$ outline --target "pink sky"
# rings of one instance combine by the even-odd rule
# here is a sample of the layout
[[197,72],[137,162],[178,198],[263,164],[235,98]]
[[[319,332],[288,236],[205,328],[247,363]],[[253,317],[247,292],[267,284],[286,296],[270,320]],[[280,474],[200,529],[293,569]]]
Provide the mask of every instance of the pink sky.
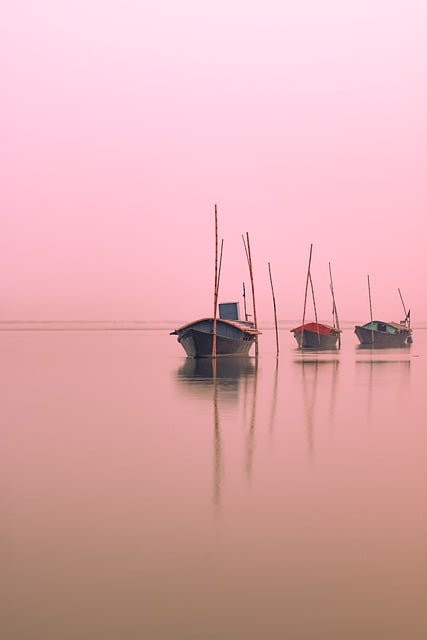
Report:
[[2,125],[0,246],[1,320],[46,319],[189,320],[212,313],[214,254],[214,203],[218,203],[220,232],[225,242],[220,299],[240,299],[242,281],[249,282],[241,234],[250,232],[259,319],[273,320],[267,262],[271,263],[280,319],[301,317],[309,246],[314,245],[312,271],[319,317],[329,319],[328,261],[332,262],[339,317],[363,322],[369,318],[366,275],[370,273],[375,316],[401,320],[400,287],[415,321],[427,320],[426,273],[427,205],[427,4],[421,0],[303,0],[295,3],[282,0],[201,2],[194,0],[105,0],[101,1],[19,0],[2,8],[0,43],[4,96],[0,106]]

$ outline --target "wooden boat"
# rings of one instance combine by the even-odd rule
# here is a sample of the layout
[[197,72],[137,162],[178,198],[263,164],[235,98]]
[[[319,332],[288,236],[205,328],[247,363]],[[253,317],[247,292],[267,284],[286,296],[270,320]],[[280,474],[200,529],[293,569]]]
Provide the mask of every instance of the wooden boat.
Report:
[[215,204],[215,269],[214,292],[214,313],[213,317],[202,318],[184,325],[174,331],[169,335],[177,335],[177,339],[189,357],[200,358],[223,356],[247,355],[252,345],[255,344],[255,355],[258,356],[258,336],[261,332],[257,328],[254,288],[249,240],[250,235],[246,234],[246,243],[243,238],[250,274],[252,287],[252,297],[254,322],[249,321],[246,309],[245,287],[243,283],[243,293],[245,320],[240,319],[239,302],[231,302],[218,304],[218,296],[222,258],[223,240],[221,244],[221,250],[218,264],[218,235],[217,208]]
[[386,322],[375,320],[367,323],[361,326],[357,325],[354,331],[359,340],[360,344],[364,346],[391,347],[389,348],[407,346],[412,343],[412,330],[409,323],[409,319],[407,316],[404,321],[398,323],[394,322]]
[[[239,306],[238,302],[219,304],[219,316],[216,320],[216,356],[247,355],[260,332],[255,328],[254,323],[239,318]],[[189,357],[195,358],[212,357],[214,334],[214,318],[208,317],[191,322],[173,331],[170,335],[177,335],[177,339]]]
[[337,346],[337,342],[340,336],[340,330],[333,326],[316,322],[310,322],[299,326],[291,330],[293,333],[300,349],[335,349]]
[[400,290],[398,290],[405,314],[405,319],[398,323],[394,322],[388,322],[372,319],[372,307],[370,285],[369,274],[368,276],[368,285],[369,299],[371,318],[370,322],[363,325],[356,325],[354,331],[359,341],[361,346],[388,348],[404,347],[410,345],[413,341],[412,334],[412,330],[410,326],[410,310],[407,311]]
[[[318,322],[314,293],[314,289],[312,280],[310,266],[311,268],[312,248],[311,244],[307,274],[303,316],[302,325],[291,329],[300,349],[311,349],[324,350],[335,349],[341,346],[341,334],[335,300],[332,277],[331,266],[329,262],[330,287],[333,303],[333,307],[332,311],[333,317],[333,326]],[[308,287],[310,285],[312,294],[315,317],[315,322],[311,322],[305,323],[306,302]]]

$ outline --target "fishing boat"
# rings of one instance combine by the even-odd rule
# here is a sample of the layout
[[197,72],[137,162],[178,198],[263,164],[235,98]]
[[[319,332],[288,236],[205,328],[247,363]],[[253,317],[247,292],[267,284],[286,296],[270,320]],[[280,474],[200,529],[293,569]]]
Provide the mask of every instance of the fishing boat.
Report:
[[390,347],[402,347],[407,346],[412,343],[412,330],[409,324],[409,319],[405,318],[406,319],[398,323],[394,322],[386,322],[374,320],[361,326],[355,326],[355,333],[358,338],[361,345],[367,346]]
[[[313,284],[311,274],[312,245],[311,245],[308,265],[302,324],[290,330],[295,338],[300,349],[331,350],[341,346],[341,332],[339,325],[334,293],[331,266],[329,262],[330,286],[333,304],[332,312],[333,318],[333,325],[318,323]],[[307,294],[309,284],[311,288],[315,317],[315,321],[306,323],[305,318]]]
[[404,347],[409,345],[413,342],[412,331],[410,324],[410,310],[407,311],[399,288],[398,290],[405,314],[405,319],[397,323],[393,321],[388,322],[372,319],[372,307],[369,274],[368,276],[368,285],[369,299],[371,318],[370,322],[363,325],[356,325],[354,331],[359,341],[361,346],[388,348]]
[[322,323],[314,322],[310,322],[291,329],[300,349],[320,349],[322,350],[333,349],[337,348],[337,343],[340,337],[340,330],[333,326]]
[[206,317],[186,324],[171,332],[170,335],[175,335],[189,357],[196,358],[202,358],[222,356],[248,355],[251,347],[255,343],[255,355],[258,356],[258,336],[261,332],[257,328],[254,288],[249,238],[246,233],[246,239],[242,236],[249,268],[252,287],[253,316],[254,322],[250,321],[246,308],[245,286],[243,283],[244,320],[240,318],[239,302],[225,302],[218,304],[218,299],[223,247],[222,240],[220,254],[218,252],[218,231],[217,208],[215,204],[215,268],[214,291],[214,313],[212,317]]
[[214,345],[214,324],[216,324],[216,356],[247,355],[260,332],[255,327],[253,322],[239,318],[239,302],[219,303],[219,316],[216,320],[212,317],[204,318],[188,323],[173,331],[170,335],[175,335],[189,357],[195,358],[212,357]]

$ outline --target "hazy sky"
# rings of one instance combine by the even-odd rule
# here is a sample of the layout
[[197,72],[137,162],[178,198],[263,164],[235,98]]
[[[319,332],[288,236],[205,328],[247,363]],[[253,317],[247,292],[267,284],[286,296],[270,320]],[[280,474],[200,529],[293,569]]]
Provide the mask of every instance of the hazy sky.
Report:
[[370,274],[375,317],[402,319],[399,286],[415,320],[427,320],[427,186],[427,3],[423,0],[214,0],[17,0],[3,5],[0,18],[3,99],[1,105],[0,319],[88,319],[189,320],[212,313],[214,266],[214,203],[218,204],[220,231],[224,249],[220,299],[241,299],[241,282],[251,289],[241,235],[249,231],[253,258],[258,318],[272,320],[272,305],[267,263],[271,263],[279,318],[301,317],[310,242],[314,245],[312,271],[319,316],[327,320],[332,312],[328,284],[328,260],[332,263],[338,310],[342,319],[369,320],[366,275]]

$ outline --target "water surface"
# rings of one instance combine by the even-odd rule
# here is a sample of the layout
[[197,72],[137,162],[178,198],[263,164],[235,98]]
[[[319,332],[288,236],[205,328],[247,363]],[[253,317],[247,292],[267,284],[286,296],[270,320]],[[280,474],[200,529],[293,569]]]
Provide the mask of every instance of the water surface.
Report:
[[215,372],[210,361],[189,361],[167,327],[136,327],[131,331],[116,326],[114,332],[83,326],[76,330],[0,331],[1,352],[3,505],[3,637],[8,640],[59,639],[233,640],[243,638],[418,640],[427,637],[427,507],[427,425],[425,405],[427,370],[427,330],[418,329],[412,347],[396,350],[360,350],[352,330],[344,331],[342,352],[298,353],[288,328],[280,331],[280,358],[276,361],[274,331],[262,332],[259,359],[218,360]]

